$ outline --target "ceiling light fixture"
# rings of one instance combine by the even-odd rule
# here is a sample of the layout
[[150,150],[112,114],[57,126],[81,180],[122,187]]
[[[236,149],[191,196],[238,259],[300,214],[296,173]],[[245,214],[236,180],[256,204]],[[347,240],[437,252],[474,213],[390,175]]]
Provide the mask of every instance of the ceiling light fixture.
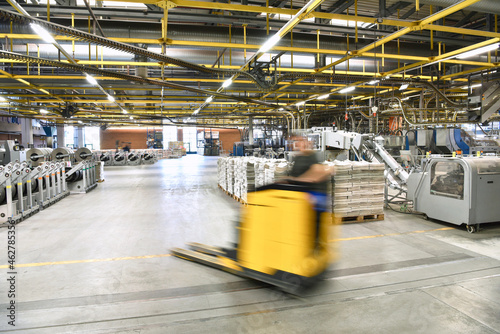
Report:
[[206,103],[209,103],[213,101],[213,96],[209,96],[206,100]]
[[113,96],[109,95],[107,95],[107,99],[111,102],[115,102],[115,98]]
[[222,86],[224,88],[225,88],[229,87],[232,83],[232,78],[230,78],[225,81],[224,82]]
[[347,87],[339,91],[339,93],[345,93],[350,92],[355,90],[355,87],[353,86],[351,87]]
[[318,97],[317,96],[317,100],[322,100],[327,99],[330,95],[330,93],[322,95]]
[[297,102],[296,105],[297,106],[301,106],[305,104],[307,102],[303,101],[299,101],[301,102]]
[[482,86],[482,84],[474,84],[470,86],[462,86],[461,89],[465,89],[466,90],[470,88],[470,89],[475,88]]
[[279,41],[281,37],[277,34],[275,34],[267,41],[266,41],[258,51],[258,53],[264,53],[268,51]]
[[380,81],[378,80],[373,80],[367,83],[369,85],[374,85],[378,83]]
[[463,53],[456,56],[459,59],[463,59],[472,57],[486,52],[491,51],[498,49],[498,48],[500,44],[499,43],[495,43],[490,45],[473,50],[466,52]]
[[43,114],[47,114],[48,112],[48,110],[44,109],[40,109],[40,113]]
[[409,84],[405,84],[407,83],[403,84],[402,84],[399,89],[400,90],[406,90],[409,86]]
[[31,23],[30,25],[34,32],[46,42],[49,43],[53,44],[57,42],[55,40],[49,32],[39,25],[34,23]]
[[5,97],[0,96],[0,102],[7,102],[7,99],[3,98]]
[[88,74],[86,74],[86,80],[91,84],[95,86],[98,85],[98,84],[95,78],[91,76]]

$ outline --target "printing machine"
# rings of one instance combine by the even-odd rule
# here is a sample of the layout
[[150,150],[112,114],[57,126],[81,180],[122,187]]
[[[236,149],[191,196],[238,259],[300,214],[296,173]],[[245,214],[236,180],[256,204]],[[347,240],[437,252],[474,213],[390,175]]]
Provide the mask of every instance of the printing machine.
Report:
[[459,225],[465,224],[467,229],[471,233],[477,232],[480,224],[500,221],[500,207],[497,202],[500,197],[500,157],[435,157],[430,159],[420,171],[410,174],[407,184],[407,199],[413,201],[413,206],[416,211],[424,213],[428,217]]

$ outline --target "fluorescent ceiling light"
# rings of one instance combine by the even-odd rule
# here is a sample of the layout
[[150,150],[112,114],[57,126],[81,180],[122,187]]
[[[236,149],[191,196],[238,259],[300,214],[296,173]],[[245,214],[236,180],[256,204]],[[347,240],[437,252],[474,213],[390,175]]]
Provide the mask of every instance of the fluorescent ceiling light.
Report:
[[5,98],[0,96],[0,102],[7,102],[7,98],[6,100]]
[[107,99],[111,102],[115,102],[115,98],[113,96],[109,95],[107,95]]
[[355,90],[355,87],[353,86],[351,87],[347,87],[339,91],[339,93],[345,93],[350,92]]
[[232,78],[230,78],[225,81],[224,82],[222,86],[224,88],[225,88],[229,87],[232,83]]
[[80,124],[84,123],[80,120],[76,121]]
[[122,111],[125,115],[126,114],[129,112],[125,109],[122,109]]
[[206,103],[210,103],[213,99],[213,96],[209,96],[206,100]]
[[199,108],[197,109],[192,113],[194,114],[198,114],[200,110]]
[[406,90],[409,86],[409,84],[402,84],[399,89],[400,90]]
[[474,84],[469,87],[470,86],[462,86],[461,89],[467,89],[472,88],[470,89],[475,88],[482,86],[482,84]]
[[286,109],[282,108],[277,109],[280,111],[284,111]]
[[459,59],[462,59],[471,57],[490,51],[498,49],[499,45],[498,43],[495,43],[490,45],[473,50],[457,55],[458,60]]
[[274,34],[268,41],[266,41],[258,51],[258,53],[264,53],[271,49],[280,39],[280,37],[278,34]]
[[301,102],[296,103],[296,106],[300,106],[305,104],[307,102],[303,101],[299,101]]
[[410,99],[410,97],[406,97],[401,99],[403,101],[405,101]]
[[129,119],[133,119],[133,116],[130,116]]
[[40,36],[45,42],[53,44],[57,42],[55,40],[49,32],[39,25],[37,24],[31,23],[30,25],[36,34]]
[[95,86],[98,85],[98,84],[95,78],[91,76],[88,74],[86,74],[86,80],[91,84]]
[[372,85],[376,84],[380,81],[378,80],[373,80],[371,81],[366,84]]
[[330,96],[329,92],[328,94],[320,95],[322,96],[317,97],[317,100],[322,100],[326,99]]
[[44,109],[40,109],[40,113],[43,114],[47,114],[48,112],[48,110]]

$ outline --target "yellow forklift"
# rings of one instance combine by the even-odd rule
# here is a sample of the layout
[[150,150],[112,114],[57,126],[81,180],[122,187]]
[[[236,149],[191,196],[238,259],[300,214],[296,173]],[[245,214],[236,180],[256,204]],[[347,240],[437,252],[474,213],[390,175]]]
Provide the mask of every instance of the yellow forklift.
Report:
[[242,210],[241,219],[237,227],[237,242],[234,249],[227,249],[195,243],[188,244],[190,250],[176,248],[172,250],[173,255],[216,268],[241,276],[259,280],[277,287],[287,292],[295,293],[317,281],[319,277],[329,266],[334,259],[334,255],[328,242],[329,232],[333,221],[330,213],[322,213],[318,216],[311,203],[307,184],[295,183],[293,184],[274,184],[262,187],[255,192],[248,194],[248,204]]

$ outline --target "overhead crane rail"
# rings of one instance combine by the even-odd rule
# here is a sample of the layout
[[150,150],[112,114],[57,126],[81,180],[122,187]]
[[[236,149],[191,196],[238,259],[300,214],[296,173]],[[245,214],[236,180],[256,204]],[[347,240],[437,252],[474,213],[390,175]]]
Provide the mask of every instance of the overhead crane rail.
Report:
[[210,95],[252,104],[257,104],[272,108],[277,108],[280,106],[274,104],[258,100],[236,96],[224,94],[206,90],[190,87],[169,82],[144,78],[138,76],[130,75],[112,71],[105,70],[97,68],[78,65],[23,55],[6,51],[0,50],[0,57],[16,60],[27,63],[33,63],[68,69],[75,72],[83,72],[100,75],[106,77],[112,77],[124,80],[143,83],[153,85],[162,86],[175,89]]
[[227,75],[242,75],[253,81],[260,87],[265,90],[269,89],[265,82],[260,81],[256,77],[249,73],[244,71],[227,69],[221,69],[205,67],[175,58],[170,57],[135,46],[115,41],[111,39],[83,32],[78,30],[54,23],[32,17],[27,17],[18,13],[2,9],[0,9],[0,18],[6,21],[11,21],[27,25],[34,23],[59,34],[73,37],[79,40],[104,46],[113,49],[147,57],[165,63],[173,64],[178,66],[216,75],[218,74]]
[[181,67],[215,75],[242,75],[254,82],[262,91],[266,92],[271,90],[280,82],[291,80],[311,78],[311,79],[320,78],[329,78],[332,80],[339,80],[343,82],[346,80],[351,81],[360,80],[353,75],[348,78],[344,75],[333,75],[321,73],[288,73],[278,76],[274,82],[268,82],[261,80],[256,76],[246,71],[206,67],[195,64],[176,58],[171,57],[129,44],[115,41],[111,39],[84,32],[73,28],[31,17],[27,17],[21,14],[3,9],[0,9],[0,19],[7,21],[12,21],[23,24],[27,24],[35,23],[45,28],[62,35],[73,37],[81,41],[91,43],[136,55],[140,55],[167,64],[172,64]]

